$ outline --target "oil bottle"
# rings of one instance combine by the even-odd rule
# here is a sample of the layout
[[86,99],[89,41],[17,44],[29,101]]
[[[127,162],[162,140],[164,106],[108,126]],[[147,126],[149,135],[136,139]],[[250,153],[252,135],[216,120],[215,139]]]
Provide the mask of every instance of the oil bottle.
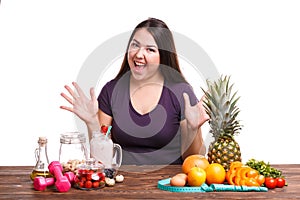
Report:
[[47,138],[45,137],[39,137],[38,142],[39,146],[35,150],[35,157],[37,162],[36,163],[35,167],[34,167],[30,176],[31,180],[35,180],[33,179],[37,176],[41,176],[47,178],[52,176],[49,171],[48,169],[49,161],[47,153]]

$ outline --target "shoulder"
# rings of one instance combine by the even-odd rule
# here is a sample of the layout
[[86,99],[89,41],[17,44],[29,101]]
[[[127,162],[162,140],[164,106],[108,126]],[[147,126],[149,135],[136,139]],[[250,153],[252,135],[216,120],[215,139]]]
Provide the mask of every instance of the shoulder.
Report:
[[117,82],[117,80],[115,79],[113,79],[109,81],[102,87],[105,88],[114,88]]
[[120,78],[117,79],[115,78],[107,82],[103,87],[104,88],[111,90],[115,89],[116,88],[120,89],[124,89],[124,87],[128,87],[129,79],[129,74],[126,74],[124,75]]
[[115,89],[116,85],[120,85],[118,83],[119,80],[117,79],[113,79],[109,81],[103,86],[102,91],[106,91],[106,92],[110,93]]

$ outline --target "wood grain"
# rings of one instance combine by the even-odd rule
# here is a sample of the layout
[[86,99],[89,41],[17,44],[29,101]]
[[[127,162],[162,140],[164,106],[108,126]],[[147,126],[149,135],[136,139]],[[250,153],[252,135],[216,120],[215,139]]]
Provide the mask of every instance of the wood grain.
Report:
[[181,166],[176,165],[172,165],[164,167],[160,166],[123,166],[118,173],[124,175],[125,179],[123,183],[118,183],[113,187],[107,187],[94,191],[84,191],[72,188],[66,193],[60,193],[56,191],[55,187],[48,187],[46,191],[35,191],[33,187],[32,182],[29,176],[33,167],[29,166],[0,166],[0,199],[83,199],[87,198],[92,199],[300,199],[300,164],[287,164],[283,165],[271,165],[281,170],[285,176],[288,183],[288,187],[272,189],[267,192],[220,192],[198,193],[175,193],[161,190],[157,188],[157,182],[162,179],[169,178],[177,173],[181,172]]

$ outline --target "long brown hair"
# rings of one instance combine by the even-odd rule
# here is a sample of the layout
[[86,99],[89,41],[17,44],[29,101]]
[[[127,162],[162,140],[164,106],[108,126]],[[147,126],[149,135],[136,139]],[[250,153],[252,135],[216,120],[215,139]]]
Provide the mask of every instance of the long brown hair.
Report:
[[[184,78],[180,69],[177,55],[174,41],[172,33],[166,24],[162,21],[158,19],[152,18],[148,18],[148,19],[138,24],[133,31],[130,37],[126,50],[121,66],[120,70],[115,78],[117,79],[121,78],[124,74],[130,70],[128,62],[128,49],[131,42],[137,30],[141,28],[146,28],[149,33],[151,34],[155,41],[158,46],[160,57],[160,69],[166,81],[173,82],[186,82],[185,78]],[[175,71],[177,73],[174,73],[174,69]]]

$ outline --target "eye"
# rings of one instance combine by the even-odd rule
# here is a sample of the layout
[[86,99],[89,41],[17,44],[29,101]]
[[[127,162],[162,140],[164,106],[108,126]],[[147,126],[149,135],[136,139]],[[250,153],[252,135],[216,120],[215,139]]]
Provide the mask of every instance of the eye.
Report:
[[132,42],[130,46],[130,47],[134,49],[139,48],[139,46],[136,42]]
[[147,50],[151,52],[156,52],[156,49],[152,48],[148,48]]

